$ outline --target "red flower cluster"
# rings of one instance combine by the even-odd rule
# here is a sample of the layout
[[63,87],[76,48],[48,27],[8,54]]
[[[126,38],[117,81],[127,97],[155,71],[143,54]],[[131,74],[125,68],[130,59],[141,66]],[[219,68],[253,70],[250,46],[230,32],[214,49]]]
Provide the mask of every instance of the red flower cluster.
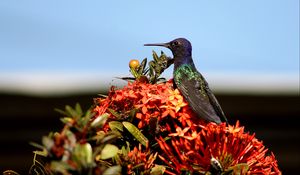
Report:
[[[104,113],[110,113],[109,120],[117,120],[122,121],[127,120],[131,116],[130,121],[138,127],[148,139],[150,137],[151,129],[156,128],[154,138],[150,142],[158,143],[159,147],[150,147],[151,152],[158,153],[159,158],[153,163],[163,164],[166,168],[165,173],[172,174],[179,174],[183,172],[199,173],[214,172],[227,172],[231,174],[281,174],[278,168],[277,162],[273,154],[268,155],[267,151],[262,142],[257,140],[254,136],[244,132],[244,128],[239,126],[239,122],[234,126],[228,126],[224,123],[219,125],[212,123],[206,123],[197,117],[192,111],[178,90],[173,88],[172,81],[159,84],[149,84],[136,81],[118,90],[112,88],[107,98],[103,99],[97,99],[98,104],[95,108],[96,116],[100,116]],[[130,153],[130,157],[141,151],[135,150]],[[153,118],[157,126],[151,128]],[[105,130],[109,130],[108,126]]]
[[272,152],[271,155],[266,155],[267,150],[264,146],[262,142],[257,140],[254,136],[244,132],[244,128],[239,126],[239,122],[237,122],[235,126],[226,126],[225,123],[219,125],[211,123],[204,126],[199,124],[200,132],[186,128],[184,130],[178,129],[179,132],[168,134],[172,138],[166,142],[161,136],[158,140],[158,142],[164,154],[159,156],[166,164],[174,169],[177,175],[183,170],[193,172],[203,172],[212,171],[215,163],[219,167],[220,171],[230,172],[233,174],[263,174],[270,175],[281,174],[278,168],[277,162]]
[[133,173],[132,169],[136,166],[140,166],[142,170],[148,170],[154,167],[154,162],[157,156],[157,152],[156,154],[150,154],[150,152],[149,150],[145,151],[143,151],[140,143],[139,148],[135,147],[134,148],[133,150],[129,152],[127,156],[128,156],[128,160],[127,161],[131,163],[127,165],[127,174],[133,174]]
[[193,126],[193,121],[198,119],[194,115],[194,114],[183,97],[177,89],[174,90],[172,80],[165,83],[158,84],[154,84],[140,83],[136,81],[134,83],[130,83],[122,89],[118,90],[112,88],[107,99],[98,99],[99,105],[95,109],[98,115],[104,114],[108,108],[112,109],[125,117],[134,109],[137,111],[135,117],[139,120],[138,124],[138,128],[142,128],[147,125],[148,125],[151,118],[155,118],[160,121],[167,117],[171,117],[174,119],[179,121],[183,127],[188,126]]

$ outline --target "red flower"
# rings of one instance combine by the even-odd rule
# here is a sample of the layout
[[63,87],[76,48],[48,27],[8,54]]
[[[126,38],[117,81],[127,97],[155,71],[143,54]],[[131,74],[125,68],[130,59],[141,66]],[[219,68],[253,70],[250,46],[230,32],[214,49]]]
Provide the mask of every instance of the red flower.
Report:
[[[138,127],[141,128],[149,124],[151,117],[155,117],[159,119],[164,118],[168,116],[179,119],[180,121],[184,121],[184,125],[191,125],[192,122],[190,117],[191,113],[186,101],[183,98],[180,93],[177,89],[174,90],[172,86],[173,85],[171,81],[166,83],[156,84],[149,84],[137,82],[130,83],[122,89],[118,90],[112,88],[109,95],[106,99],[99,99],[97,100],[99,104],[94,110],[96,111],[97,115],[101,115],[105,112],[107,108],[111,108],[119,113],[126,113],[133,109],[137,109],[136,118],[139,119]],[[180,111],[185,111],[184,113]]]
[[[253,135],[244,132],[244,128],[239,126],[238,122],[233,126],[228,126],[224,123],[219,125],[212,123],[206,123],[195,115],[177,89],[173,89],[173,84],[171,81],[159,84],[149,84],[136,81],[131,83],[119,90],[111,89],[107,98],[98,100],[98,106],[94,109],[99,116],[105,112],[111,114],[108,120],[126,120],[132,116],[131,123],[136,123],[147,138],[152,137],[154,142],[157,141],[159,148],[155,147],[150,151],[158,152],[158,155],[167,168],[165,173],[170,174],[179,174],[183,172],[200,173],[204,173],[209,172],[213,174],[217,171],[235,174],[281,174],[278,168],[277,162],[273,154],[268,155],[267,151],[262,142],[257,140]],[[132,162],[145,162],[145,155],[135,148],[128,156],[132,158]],[[153,127],[151,121],[156,121],[156,126]],[[149,132],[149,127],[156,130]],[[149,133],[153,134],[150,137]],[[104,128],[109,129],[109,127]]]
[[128,153],[127,158],[128,160],[126,161],[130,162],[127,166],[127,174],[131,174],[133,173],[133,169],[137,167],[142,171],[144,170],[148,170],[154,167],[154,162],[157,156],[157,153],[153,154],[150,153],[149,149],[145,151],[143,151],[141,145],[138,146],[140,147],[134,147],[134,149]]
[[170,134],[171,138],[170,140],[166,141],[161,137],[157,140],[164,154],[159,156],[171,169],[175,171],[174,173],[180,173],[184,170],[190,172],[210,172],[215,171],[213,165],[212,161],[215,161],[220,164],[221,171],[229,172],[233,172],[233,174],[264,174],[268,175],[273,174],[281,174],[278,168],[277,162],[273,154],[267,155],[267,151],[262,142],[257,140],[254,136],[244,132],[244,128],[239,126],[239,122],[234,126],[226,126],[224,123],[220,125],[212,123],[205,125],[199,125],[200,132],[186,128],[182,130],[179,128],[175,129],[179,132]]

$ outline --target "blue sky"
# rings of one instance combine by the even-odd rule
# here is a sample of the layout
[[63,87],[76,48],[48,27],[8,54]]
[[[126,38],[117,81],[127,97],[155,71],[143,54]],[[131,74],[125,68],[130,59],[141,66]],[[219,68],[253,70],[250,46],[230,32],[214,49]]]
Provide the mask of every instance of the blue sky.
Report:
[[[184,37],[192,41],[194,61],[201,72],[238,72],[284,73],[299,74],[299,0],[250,0],[240,1],[236,0],[226,1],[176,1],[172,0],[154,1],[76,1],[67,0],[39,1],[29,0],[25,1],[3,0],[0,4],[0,72],[60,71],[79,72],[107,72],[111,71],[128,73],[128,61],[133,58],[142,60],[145,56],[150,58],[152,49],[160,52],[161,48],[143,47],[143,43],[166,42],[178,37]],[[168,51],[163,49],[168,54],[172,54]]]
[[140,59],[151,56],[151,50],[160,51],[160,48],[143,47],[143,43],[160,42],[165,42],[178,37],[186,37],[193,43],[193,54],[197,67],[205,71],[229,71],[292,72],[297,73],[299,69],[299,0],[285,0],[213,1],[148,1],[88,1],[83,2],[75,1],[19,1],[9,0],[0,2],[0,67],[2,71],[58,70],[81,71],[100,71],[115,70],[127,72],[127,64],[129,59],[134,58]]

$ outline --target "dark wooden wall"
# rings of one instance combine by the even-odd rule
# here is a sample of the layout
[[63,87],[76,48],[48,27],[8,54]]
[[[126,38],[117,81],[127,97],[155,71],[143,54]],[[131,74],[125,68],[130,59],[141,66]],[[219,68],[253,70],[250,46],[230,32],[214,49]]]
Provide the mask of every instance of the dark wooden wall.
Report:
[[[266,147],[273,151],[279,162],[279,165],[284,174],[300,174],[300,124],[299,120],[300,114],[300,103],[299,96],[269,95],[270,96],[252,95],[232,95],[216,94],[230,122],[233,123],[238,119],[251,133],[255,132],[257,138],[263,140]],[[53,110],[57,108],[63,109],[65,105],[75,105],[76,101],[80,103],[85,110],[93,103],[94,95],[80,95],[64,97],[36,97],[6,94],[0,94],[0,172],[9,169],[13,169],[23,174],[27,174],[29,168],[32,163],[32,152],[34,148],[28,144],[29,141],[40,142],[42,136],[47,135],[49,131],[59,130],[62,126],[59,120],[60,115]]]

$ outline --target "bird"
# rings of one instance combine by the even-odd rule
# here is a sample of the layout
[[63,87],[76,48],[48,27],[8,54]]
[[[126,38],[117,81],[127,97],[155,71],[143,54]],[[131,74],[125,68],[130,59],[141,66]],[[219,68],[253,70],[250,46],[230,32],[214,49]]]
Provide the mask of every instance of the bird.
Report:
[[196,69],[192,56],[192,47],[191,42],[184,38],[178,38],[166,43],[144,44],[144,46],[161,46],[170,49],[173,55],[174,63],[173,75],[173,79],[175,87],[179,90],[182,95],[196,115],[202,119],[207,122],[213,122],[217,124],[224,122],[228,123],[227,119],[218,101],[215,96],[212,92],[207,82],[200,72]]

